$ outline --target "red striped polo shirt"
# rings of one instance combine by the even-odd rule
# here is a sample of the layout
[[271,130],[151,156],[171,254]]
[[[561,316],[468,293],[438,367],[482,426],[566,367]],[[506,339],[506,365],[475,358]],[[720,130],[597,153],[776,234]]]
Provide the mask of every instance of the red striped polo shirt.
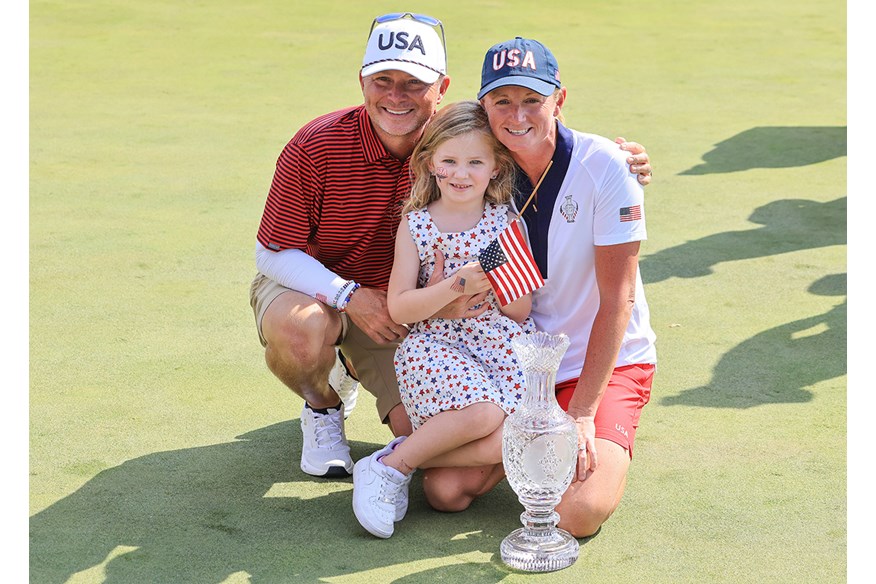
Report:
[[365,286],[386,289],[393,261],[394,239],[399,222],[401,205],[409,195],[411,186],[407,160],[400,161],[387,152],[375,134],[363,105],[341,110],[318,117],[300,129],[280,154],[257,236],[258,241],[267,248],[276,251],[293,248],[303,250],[344,279],[351,279]]

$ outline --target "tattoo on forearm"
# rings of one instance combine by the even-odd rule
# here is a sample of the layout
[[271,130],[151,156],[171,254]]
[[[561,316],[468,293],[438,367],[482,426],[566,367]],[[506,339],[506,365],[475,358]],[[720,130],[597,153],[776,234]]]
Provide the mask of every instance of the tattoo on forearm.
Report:
[[458,293],[463,293],[465,289],[465,284],[466,282],[464,278],[457,276],[456,279],[451,286],[451,290]]

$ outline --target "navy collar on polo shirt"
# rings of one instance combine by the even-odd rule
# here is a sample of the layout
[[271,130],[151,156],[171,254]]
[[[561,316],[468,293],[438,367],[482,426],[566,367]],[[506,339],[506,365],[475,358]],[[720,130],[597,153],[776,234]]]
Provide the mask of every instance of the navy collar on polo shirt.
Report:
[[[543,278],[547,279],[548,232],[555,203],[570,164],[573,145],[572,132],[557,120],[557,142],[552,159],[553,164],[539,187],[536,197],[523,214],[523,218],[526,224],[534,258]],[[515,201],[518,209],[527,201],[534,187],[525,173],[518,168],[516,187]]]

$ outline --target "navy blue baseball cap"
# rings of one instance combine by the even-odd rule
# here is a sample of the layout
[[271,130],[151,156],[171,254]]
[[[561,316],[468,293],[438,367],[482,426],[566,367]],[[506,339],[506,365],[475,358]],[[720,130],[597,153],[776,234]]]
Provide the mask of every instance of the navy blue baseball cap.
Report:
[[496,44],[487,51],[483,62],[481,88],[476,98],[480,99],[495,88],[509,85],[525,87],[547,97],[561,87],[560,76],[557,60],[549,49],[541,43],[535,40],[516,37],[515,39]]

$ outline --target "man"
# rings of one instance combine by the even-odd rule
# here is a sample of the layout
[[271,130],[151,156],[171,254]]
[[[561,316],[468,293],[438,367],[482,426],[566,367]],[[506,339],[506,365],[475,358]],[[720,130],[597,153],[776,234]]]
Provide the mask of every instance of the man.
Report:
[[[410,434],[411,426],[399,398],[393,363],[394,351],[408,329],[392,321],[386,309],[386,288],[392,265],[394,239],[402,202],[411,190],[407,159],[449,88],[442,23],[432,17],[409,13],[381,15],[373,23],[359,77],[365,103],[322,116],[303,126],[280,155],[257,236],[256,256],[259,273],[251,286],[251,301],[268,368],[305,402],[301,414],[303,437],[301,468],[308,475],[333,477],[350,475],[352,463],[344,432],[345,406],[339,395],[356,383],[347,376],[348,371],[376,398],[378,415],[396,436]],[[462,298],[441,311],[443,316],[456,317],[481,313],[480,296]],[[631,166],[645,185],[651,180],[648,158],[640,144],[621,145],[632,153]]]

